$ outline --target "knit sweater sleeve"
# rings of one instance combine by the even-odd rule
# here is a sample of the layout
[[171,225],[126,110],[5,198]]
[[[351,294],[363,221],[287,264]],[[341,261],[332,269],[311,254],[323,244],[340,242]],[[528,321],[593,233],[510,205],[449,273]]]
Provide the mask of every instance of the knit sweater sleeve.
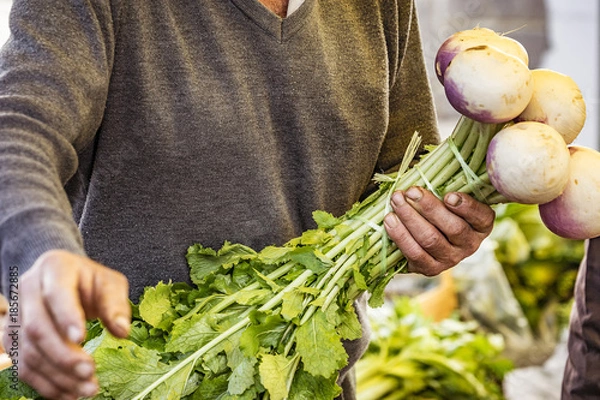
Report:
[[434,144],[440,141],[432,92],[425,64],[416,6],[413,0],[387,1],[393,9],[387,10],[384,14],[388,20],[386,24],[396,28],[387,30],[395,35],[388,34],[389,61],[390,69],[389,120],[387,134],[379,158],[377,166],[378,172],[394,170],[400,165],[405,150],[415,131],[421,136],[422,144]]
[[11,36],[0,54],[0,271],[2,275],[1,291],[7,291],[7,278],[9,270],[24,273],[43,252],[52,249],[66,249],[80,254],[84,252],[82,242],[64,187],[78,167],[78,152],[91,144],[102,117],[107,94],[113,45],[111,6],[105,1],[86,2],[71,0],[15,0],[10,15]]

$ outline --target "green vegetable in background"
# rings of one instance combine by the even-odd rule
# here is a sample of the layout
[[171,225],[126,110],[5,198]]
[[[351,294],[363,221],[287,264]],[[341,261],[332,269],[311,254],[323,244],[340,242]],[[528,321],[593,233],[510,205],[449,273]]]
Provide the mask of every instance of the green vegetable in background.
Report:
[[561,308],[570,308],[577,271],[584,254],[584,242],[580,240],[569,240],[556,235],[546,228],[541,219],[537,206],[511,203],[496,206],[496,222],[491,237],[497,244],[496,257],[502,265],[517,300],[521,306],[533,331],[538,334],[549,329],[543,325],[548,323],[548,318],[557,320],[551,330],[556,335],[567,322],[568,311],[561,310]]
[[436,323],[424,316],[417,302],[405,297],[395,298],[390,314],[383,316],[379,314],[372,318],[373,337],[368,351],[357,364],[357,376],[358,400],[431,399],[470,399],[493,400],[503,398],[501,382],[505,374],[513,368],[511,361],[501,357],[503,342],[501,335],[491,335],[479,330],[476,321],[465,322],[454,318],[446,319]]

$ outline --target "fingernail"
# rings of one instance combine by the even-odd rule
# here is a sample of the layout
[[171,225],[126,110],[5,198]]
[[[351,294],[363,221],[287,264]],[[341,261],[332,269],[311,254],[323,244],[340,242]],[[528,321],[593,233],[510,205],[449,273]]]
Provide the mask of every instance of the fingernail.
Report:
[[446,203],[450,205],[455,207],[459,205],[461,201],[462,200],[460,196],[459,196],[455,193],[450,193],[446,198]]
[[74,371],[77,376],[82,379],[87,379],[92,376],[93,372],[94,372],[94,368],[92,364],[88,362],[80,362],[75,366]]
[[396,192],[392,194],[391,202],[394,207],[398,207],[406,203],[405,202],[405,201],[403,193],[399,191]]
[[124,336],[128,335],[130,328],[130,321],[125,317],[123,316],[119,316],[115,318],[114,323],[116,326],[121,332],[123,336]]
[[388,213],[384,218],[384,223],[387,227],[391,228],[395,228],[399,224],[399,220],[396,214],[394,213]]
[[420,200],[422,197],[422,193],[420,189],[416,187],[412,187],[408,189],[405,194],[408,198],[416,202]]
[[85,397],[89,397],[93,396],[97,393],[98,389],[98,387],[95,383],[91,382],[87,382],[78,386],[78,391],[81,396]]
[[74,326],[69,326],[67,330],[67,339],[73,343],[80,343],[83,339],[83,332],[78,327]]

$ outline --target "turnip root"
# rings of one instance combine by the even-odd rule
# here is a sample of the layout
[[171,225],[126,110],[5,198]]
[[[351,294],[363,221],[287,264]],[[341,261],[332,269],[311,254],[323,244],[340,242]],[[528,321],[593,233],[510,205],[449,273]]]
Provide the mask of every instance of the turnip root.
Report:
[[555,199],[547,203],[539,205],[540,215],[544,224],[554,233],[565,238],[580,240],[600,236],[600,152],[583,146],[570,145],[570,172],[568,182],[562,194]]
[[545,124],[537,122],[520,122],[500,130],[491,141],[487,153],[486,165],[490,180],[495,189],[511,201],[526,204],[539,204],[549,202],[561,194],[567,183],[569,176],[569,151],[561,135],[553,128]]
[[579,87],[571,77],[549,69],[537,69],[532,71],[533,81],[533,94],[530,102],[523,112],[516,120],[523,121],[536,121],[545,123],[556,129],[563,137],[567,144],[572,143],[583,128],[586,117],[586,105]]
[[484,45],[467,49],[456,55],[446,70],[444,77],[444,86],[446,95],[451,105],[460,113],[475,120],[486,123],[501,123],[513,120],[526,108],[533,94],[533,81],[531,72],[525,63],[518,58],[501,51],[491,46]]
[[492,46],[508,54],[515,56],[528,65],[529,60],[527,51],[521,43],[509,37],[498,34],[492,30],[485,28],[477,27],[472,29],[456,32],[444,41],[438,50],[435,61],[435,68],[436,74],[440,82],[444,85],[444,75],[447,68],[457,54],[469,48],[484,45]]

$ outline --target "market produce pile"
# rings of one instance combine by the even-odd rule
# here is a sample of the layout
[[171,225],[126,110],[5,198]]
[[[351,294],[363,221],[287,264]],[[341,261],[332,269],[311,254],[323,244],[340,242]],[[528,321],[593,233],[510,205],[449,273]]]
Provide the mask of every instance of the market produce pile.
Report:
[[510,203],[496,208],[496,222],[490,238],[497,244],[495,251],[496,259],[501,263],[515,297],[521,307],[534,335],[540,340],[548,342],[558,342],[562,331],[568,323],[568,319],[571,308],[576,277],[579,266],[584,255],[584,244],[582,240],[565,239],[549,231],[542,222],[539,211],[536,206]]
[[356,365],[357,383],[357,396],[359,400],[448,399],[494,400],[503,399],[502,382],[505,375],[513,369],[513,363],[502,355],[504,344],[502,335],[486,333],[475,320],[463,321],[454,316],[435,322],[425,315],[417,301],[400,295],[371,318],[372,337],[368,350]]
[[[390,210],[391,192],[421,185],[440,196],[453,191],[465,192],[488,204],[511,202],[539,204],[545,222],[552,230],[569,237],[590,237],[600,235],[600,181],[593,175],[600,166],[600,153],[567,143],[574,128],[578,133],[585,118],[585,107],[579,90],[569,77],[551,71],[537,72],[528,70],[524,48],[513,40],[480,27],[451,37],[438,52],[438,70],[450,103],[463,113],[453,133],[410,166],[421,144],[416,133],[397,173],[375,176],[379,189],[339,218],[320,210],[313,213],[317,227],[280,246],[270,246],[258,251],[240,244],[226,243],[218,250],[192,244],[187,254],[193,286],[170,282],[147,288],[138,305],[133,305],[133,328],[129,339],[116,340],[97,322],[91,322],[85,347],[95,358],[101,393],[95,399],[269,399],[273,400],[294,399],[331,400],[341,392],[335,381],[348,360],[342,342],[360,337],[362,331],[354,309],[354,301],[366,291],[372,307],[381,306],[385,287],[396,274],[406,271],[406,260],[386,233],[381,221]],[[0,399],[38,398],[35,393],[21,384],[22,390],[11,390],[9,372],[0,373]],[[537,75],[551,74],[552,78],[538,81],[561,88],[559,94],[538,82]],[[551,116],[553,108],[544,104],[548,97],[563,111],[559,116]]]

